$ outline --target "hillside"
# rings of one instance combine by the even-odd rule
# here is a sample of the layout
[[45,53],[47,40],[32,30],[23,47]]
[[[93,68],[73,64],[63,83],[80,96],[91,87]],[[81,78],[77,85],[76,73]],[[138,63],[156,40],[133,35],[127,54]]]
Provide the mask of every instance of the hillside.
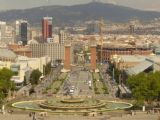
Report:
[[10,21],[23,18],[28,20],[29,22],[34,23],[40,23],[42,18],[43,17],[49,15],[47,16],[51,16],[54,18],[54,22],[55,24],[66,23],[71,23],[77,21],[81,21],[94,19],[98,19],[102,17],[106,20],[110,21],[119,22],[125,22],[135,17],[141,20],[145,20],[146,21],[154,19],[156,17],[160,17],[160,13],[159,12],[147,11],[142,11],[126,7],[103,3],[94,2],[92,3],[78,5],[68,6],[52,6],[38,7],[29,9],[19,10],[12,10],[8,11],[0,12],[0,20],[5,20]]

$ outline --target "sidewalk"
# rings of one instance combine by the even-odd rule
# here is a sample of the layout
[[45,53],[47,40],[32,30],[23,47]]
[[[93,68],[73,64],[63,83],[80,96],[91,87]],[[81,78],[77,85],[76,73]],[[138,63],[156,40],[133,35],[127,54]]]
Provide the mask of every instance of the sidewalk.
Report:
[[129,115],[123,115],[120,117],[115,117],[108,119],[111,120],[158,120],[158,118],[160,115],[160,114],[149,114],[141,112],[140,113],[136,113],[136,115],[132,116],[128,114]]
[[[128,114],[129,115],[124,115],[120,117],[109,117],[111,118],[103,116],[92,117],[86,116],[87,117],[76,115],[69,116],[65,115],[50,115],[46,117],[39,117],[37,114],[37,120],[158,120],[158,118],[160,115],[160,114],[152,114],[140,113],[135,114],[137,115],[132,116]],[[31,116],[30,118],[28,114],[6,114],[4,115],[0,114],[0,120],[33,120],[33,119]]]

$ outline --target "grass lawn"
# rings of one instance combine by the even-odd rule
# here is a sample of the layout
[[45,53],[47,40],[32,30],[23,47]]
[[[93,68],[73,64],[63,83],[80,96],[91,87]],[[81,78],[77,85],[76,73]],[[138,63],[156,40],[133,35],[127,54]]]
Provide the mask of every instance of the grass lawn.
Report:
[[[106,94],[108,92],[107,88],[103,82],[103,81],[99,73],[94,73],[92,74],[93,76],[93,84],[95,85],[93,85],[95,93],[98,94]],[[104,90],[104,88],[105,88],[105,89]]]
[[99,80],[100,78],[99,73],[93,73],[93,79]]
[[58,78],[59,80],[64,79],[67,77],[67,73],[61,73],[59,77]]
[[60,80],[56,81],[51,85],[51,92],[54,93],[58,92],[58,90],[59,90],[61,85],[63,81],[58,81]]
[[96,87],[99,89],[97,91],[101,94],[105,93],[104,92],[103,87],[103,83],[100,81],[96,81]]
[[47,93],[50,92],[56,94],[59,90],[60,88],[67,76],[67,73],[61,73],[59,77],[58,76],[58,80],[55,80],[46,91]]

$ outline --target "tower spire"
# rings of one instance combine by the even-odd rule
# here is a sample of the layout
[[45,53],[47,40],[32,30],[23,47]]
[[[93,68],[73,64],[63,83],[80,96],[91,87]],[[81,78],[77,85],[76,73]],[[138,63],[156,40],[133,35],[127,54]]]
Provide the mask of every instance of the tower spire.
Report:
[[[47,4],[46,2],[46,6],[49,6],[49,0],[46,0]],[[47,13],[47,18],[48,16],[48,11]]]

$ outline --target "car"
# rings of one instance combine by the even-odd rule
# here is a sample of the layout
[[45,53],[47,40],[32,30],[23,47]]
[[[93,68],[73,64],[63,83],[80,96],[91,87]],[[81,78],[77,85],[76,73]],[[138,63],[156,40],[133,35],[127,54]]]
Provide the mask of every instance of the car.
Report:
[[73,89],[70,89],[69,93],[72,95],[73,95],[74,91]]
[[75,88],[75,86],[71,86],[71,89],[74,90]]

